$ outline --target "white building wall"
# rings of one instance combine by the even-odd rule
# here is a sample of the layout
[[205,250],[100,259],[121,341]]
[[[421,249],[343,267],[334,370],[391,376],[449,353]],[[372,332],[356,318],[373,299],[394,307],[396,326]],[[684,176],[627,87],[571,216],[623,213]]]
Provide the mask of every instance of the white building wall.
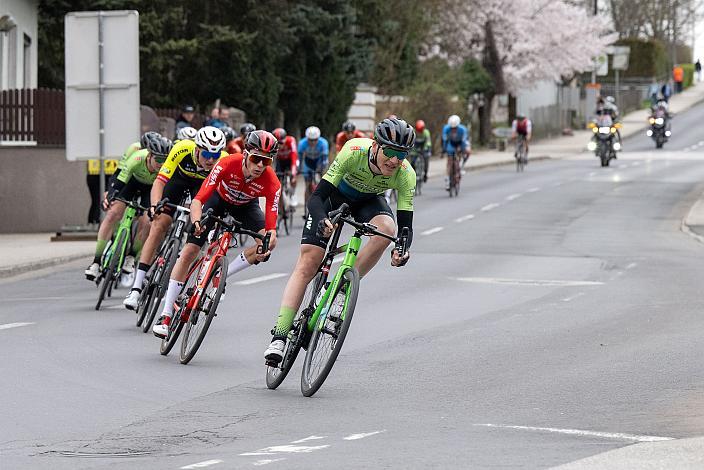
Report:
[[[0,0],[0,18],[9,15],[16,26],[5,32],[0,32],[0,89],[37,88],[38,40],[38,0]],[[30,44],[25,47],[25,36]],[[25,65],[25,56],[29,61]]]
[[362,82],[357,88],[354,101],[348,112],[348,119],[355,123],[357,129],[363,132],[372,132],[375,125],[376,103],[376,88]]
[[533,88],[522,90],[517,94],[516,99],[517,113],[525,115],[530,118],[530,114],[531,110],[543,107],[557,104],[557,93],[558,85],[553,81],[540,81]]

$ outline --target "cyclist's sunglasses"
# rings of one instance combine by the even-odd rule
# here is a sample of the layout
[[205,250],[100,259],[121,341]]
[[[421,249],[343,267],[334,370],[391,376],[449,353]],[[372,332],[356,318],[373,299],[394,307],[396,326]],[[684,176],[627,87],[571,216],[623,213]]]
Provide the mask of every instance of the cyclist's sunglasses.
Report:
[[270,157],[257,154],[249,153],[248,156],[249,161],[256,165],[260,163],[260,162],[265,166],[270,166],[273,162],[273,158]]
[[390,159],[395,157],[396,158],[400,161],[406,159],[409,153],[409,151],[404,151],[398,150],[388,147],[382,147],[383,154],[388,158]]
[[157,163],[161,163],[162,164],[167,160],[167,156],[165,155],[159,155],[152,153],[152,156]]
[[218,159],[222,153],[218,152],[211,152],[200,148],[200,155],[209,160],[210,159]]

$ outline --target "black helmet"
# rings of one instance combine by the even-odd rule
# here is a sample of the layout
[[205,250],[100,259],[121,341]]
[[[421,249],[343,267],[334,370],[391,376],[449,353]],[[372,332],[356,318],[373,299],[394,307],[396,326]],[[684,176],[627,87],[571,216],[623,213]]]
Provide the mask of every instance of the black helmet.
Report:
[[153,131],[147,131],[141,136],[140,141],[140,146],[143,150],[144,149],[148,147],[148,142],[152,139],[161,137],[160,133]]
[[226,126],[221,128],[221,130],[223,133],[227,142],[236,138],[236,134],[233,128],[229,127],[230,126]]
[[246,139],[247,135],[248,134],[253,131],[256,130],[256,126],[250,123],[244,123],[240,128],[240,133],[243,139]]
[[147,143],[147,148],[154,158],[159,162],[163,163],[166,159],[173,146],[173,142],[171,140],[164,137],[158,136],[150,139]]
[[353,132],[356,130],[356,126],[352,121],[348,120],[349,121],[344,122],[342,126],[342,130],[346,132]]
[[257,153],[269,155],[272,159],[276,155],[278,147],[278,140],[274,135],[264,130],[256,130],[249,133],[245,142],[245,149],[250,152],[257,150]]
[[391,147],[400,150],[409,150],[414,146],[416,135],[415,130],[404,120],[397,118],[387,118],[377,124],[374,134],[374,139],[379,145]]

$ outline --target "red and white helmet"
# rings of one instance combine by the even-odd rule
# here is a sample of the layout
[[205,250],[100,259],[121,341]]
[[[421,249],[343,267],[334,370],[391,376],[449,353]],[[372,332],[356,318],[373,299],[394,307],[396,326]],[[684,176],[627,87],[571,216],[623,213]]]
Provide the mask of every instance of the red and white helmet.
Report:
[[255,130],[248,134],[245,144],[245,150],[272,158],[277,154],[278,146],[278,141],[272,133],[264,130]]
[[225,148],[226,142],[224,133],[218,128],[211,126],[206,126],[198,130],[195,140],[196,145],[200,148],[209,152],[219,152]]

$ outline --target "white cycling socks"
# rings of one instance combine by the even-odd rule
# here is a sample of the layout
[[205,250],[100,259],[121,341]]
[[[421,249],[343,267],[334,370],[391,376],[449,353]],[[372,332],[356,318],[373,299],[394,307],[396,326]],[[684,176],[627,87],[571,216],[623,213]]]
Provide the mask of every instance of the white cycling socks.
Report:
[[140,269],[137,270],[132,288],[133,290],[137,290],[141,291],[142,290],[142,286],[147,273],[147,271],[140,268]]
[[228,272],[227,276],[228,278],[233,275],[251,266],[247,260],[245,256],[243,251],[230,262],[228,266]]
[[166,316],[171,317],[173,313],[173,305],[184,284],[184,283],[176,280],[170,279],[167,291],[164,297],[165,300],[164,309],[161,316]]

